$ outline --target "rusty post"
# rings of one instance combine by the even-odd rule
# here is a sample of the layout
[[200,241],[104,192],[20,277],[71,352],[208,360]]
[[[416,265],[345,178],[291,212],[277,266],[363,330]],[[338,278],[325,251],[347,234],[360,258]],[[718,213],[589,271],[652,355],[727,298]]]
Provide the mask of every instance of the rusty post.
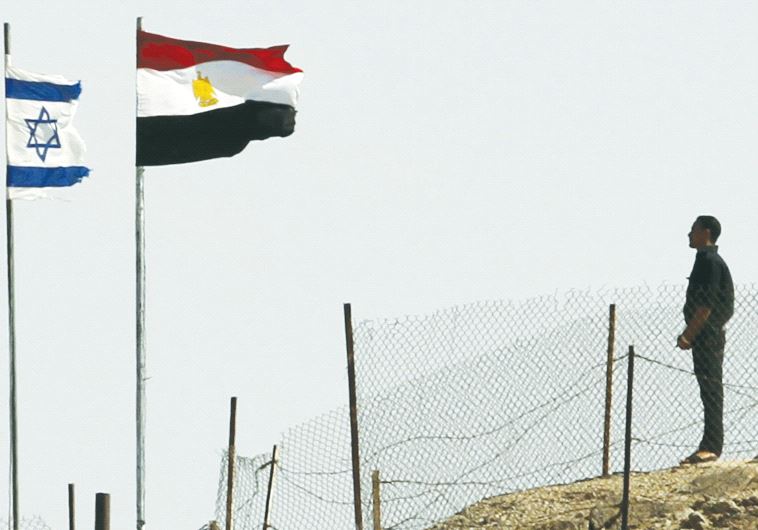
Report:
[[276,466],[278,461],[278,449],[277,445],[273,445],[271,465],[266,499],[266,502],[264,516],[263,530],[267,530],[271,527],[270,523],[271,509],[273,497],[272,497]]
[[382,530],[381,521],[381,504],[380,485],[379,470],[374,470],[372,473],[372,489],[373,511],[373,530]]
[[110,495],[106,493],[96,493],[96,500],[95,530],[110,530]]
[[603,449],[602,476],[607,478],[610,474],[610,443],[613,381],[613,375],[615,344],[616,316],[616,308],[615,304],[611,304],[609,310],[609,324],[607,354],[606,379],[605,406],[605,412],[603,438]]

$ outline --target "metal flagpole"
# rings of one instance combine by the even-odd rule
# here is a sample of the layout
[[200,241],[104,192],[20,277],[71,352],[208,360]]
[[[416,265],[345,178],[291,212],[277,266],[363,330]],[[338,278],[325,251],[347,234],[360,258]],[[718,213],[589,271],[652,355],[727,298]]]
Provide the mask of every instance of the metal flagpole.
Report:
[[[13,213],[12,202],[8,196],[6,187],[6,219],[7,253],[8,310],[9,320],[9,364],[10,386],[10,442],[11,504],[12,530],[18,530],[19,526],[18,513],[18,469],[17,408],[16,375],[15,320],[14,285],[14,262]],[[4,41],[5,67],[10,66],[10,23],[4,23]],[[5,108],[6,120],[6,164],[8,153],[7,145],[8,139],[7,96],[6,98]]]
[[[136,165],[135,208],[136,269],[136,437],[136,501],[137,519],[136,526],[137,530],[141,530],[145,523],[145,376],[145,367],[146,363],[145,348],[145,269],[144,250],[145,246],[144,235],[144,168]],[[142,30],[142,17],[137,17],[137,31]]]

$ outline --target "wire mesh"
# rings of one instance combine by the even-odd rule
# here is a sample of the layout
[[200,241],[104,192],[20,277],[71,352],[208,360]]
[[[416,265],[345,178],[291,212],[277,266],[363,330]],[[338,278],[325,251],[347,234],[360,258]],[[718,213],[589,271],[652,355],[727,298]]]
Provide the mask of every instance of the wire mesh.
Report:
[[[29,518],[24,517],[19,520],[19,525],[18,525],[21,530],[51,530],[51,527],[45,523],[45,521],[40,517],[38,516],[28,517]],[[11,524],[9,520],[5,519],[0,519],[0,527],[11,528]]]
[[[350,431],[348,409],[344,406],[286,431],[278,445],[275,481],[272,496],[269,529],[350,528],[354,526]],[[236,457],[233,511],[234,530],[262,530],[270,471],[271,454],[263,454],[250,458]],[[223,455],[221,466],[215,515],[221,529],[225,528],[227,476],[227,454]]]
[[[235,456],[233,491],[233,506],[232,517],[233,527],[237,529],[261,529],[263,518],[257,515],[262,514],[265,508],[265,495],[267,488],[268,469],[271,464],[271,455],[262,454],[251,457]],[[226,528],[227,483],[228,471],[228,453],[226,450],[222,455],[220,467],[220,477],[216,502],[216,520],[220,529]]]
[[[676,335],[683,329],[684,286],[664,285],[660,287],[571,292],[521,301],[490,301],[452,308],[424,316],[362,322],[353,327],[358,398],[363,527],[372,528],[371,471],[380,470],[382,527],[386,529],[414,530],[428,528],[485,497],[551,484],[566,483],[601,475],[609,304],[616,304],[616,352],[613,370],[610,461],[612,471],[622,470],[627,345],[634,345],[638,360],[635,374],[633,469],[643,471],[671,467],[696,447],[702,433],[702,407],[689,353],[675,348]],[[354,528],[348,408],[342,408],[288,431],[282,441],[271,528],[293,530],[320,528],[345,529]],[[735,315],[728,324],[724,372],[725,400],[725,459],[745,458],[758,452],[758,358],[758,291],[753,284],[736,288]],[[235,503],[255,511],[248,519],[236,519],[235,529],[262,528],[261,500],[266,491],[257,484],[235,494]],[[239,474],[252,474],[269,456],[260,456]],[[225,487],[224,464],[220,486]]]

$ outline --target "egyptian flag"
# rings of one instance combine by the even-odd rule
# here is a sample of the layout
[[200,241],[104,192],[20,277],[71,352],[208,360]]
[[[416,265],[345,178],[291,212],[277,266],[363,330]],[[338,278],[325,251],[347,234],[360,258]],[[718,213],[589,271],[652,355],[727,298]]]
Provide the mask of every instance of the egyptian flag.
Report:
[[291,135],[294,129],[298,88],[303,72],[283,59],[288,46],[238,49],[206,43],[180,40],[138,30],[137,37],[137,93],[138,97],[136,159],[137,166],[177,164],[235,155],[243,150],[249,141]]

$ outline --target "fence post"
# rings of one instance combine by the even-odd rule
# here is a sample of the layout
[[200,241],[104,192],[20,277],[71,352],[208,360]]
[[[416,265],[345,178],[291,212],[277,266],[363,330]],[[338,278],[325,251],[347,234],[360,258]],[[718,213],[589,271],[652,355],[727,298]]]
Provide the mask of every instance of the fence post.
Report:
[[209,523],[209,530],[220,530],[220,528],[217,521],[215,520],[211,520]]
[[607,355],[606,378],[605,411],[603,438],[603,448],[602,477],[609,477],[610,457],[610,440],[611,422],[612,400],[613,376],[615,341],[616,315],[616,308],[615,304],[611,304],[609,308],[609,325]]
[[625,456],[624,469],[623,492],[621,508],[621,530],[628,530],[628,524],[630,496],[631,451],[632,427],[632,414],[634,367],[634,356],[635,358],[634,346],[629,345],[628,364],[627,394],[626,409],[625,436]]
[[357,403],[354,349],[352,323],[351,308],[350,302],[343,305],[344,311],[344,319],[346,343],[349,393],[352,459],[353,482],[355,521],[356,530],[362,530],[363,525],[361,492],[360,471],[359,440],[358,436]]
[[68,483],[68,504],[69,526],[69,530],[75,530],[75,487],[73,483]]
[[110,530],[110,495],[106,493],[96,493],[96,500],[95,530]]
[[228,452],[227,483],[226,513],[225,530],[232,530],[234,484],[235,464],[236,455],[235,452],[236,422],[237,397],[232,397],[230,405],[229,439]]
[[270,517],[272,501],[272,493],[278,454],[278,449],[277,445],[273,445],[271,465],[268,486],[265,509],[263,526],[263,530],[266,530],[270,528]]
[[379,470],[374,470],[372,473],[372,487],[373,509],[373,530],[382,530],[381,521],[381,504],[380,487]]

